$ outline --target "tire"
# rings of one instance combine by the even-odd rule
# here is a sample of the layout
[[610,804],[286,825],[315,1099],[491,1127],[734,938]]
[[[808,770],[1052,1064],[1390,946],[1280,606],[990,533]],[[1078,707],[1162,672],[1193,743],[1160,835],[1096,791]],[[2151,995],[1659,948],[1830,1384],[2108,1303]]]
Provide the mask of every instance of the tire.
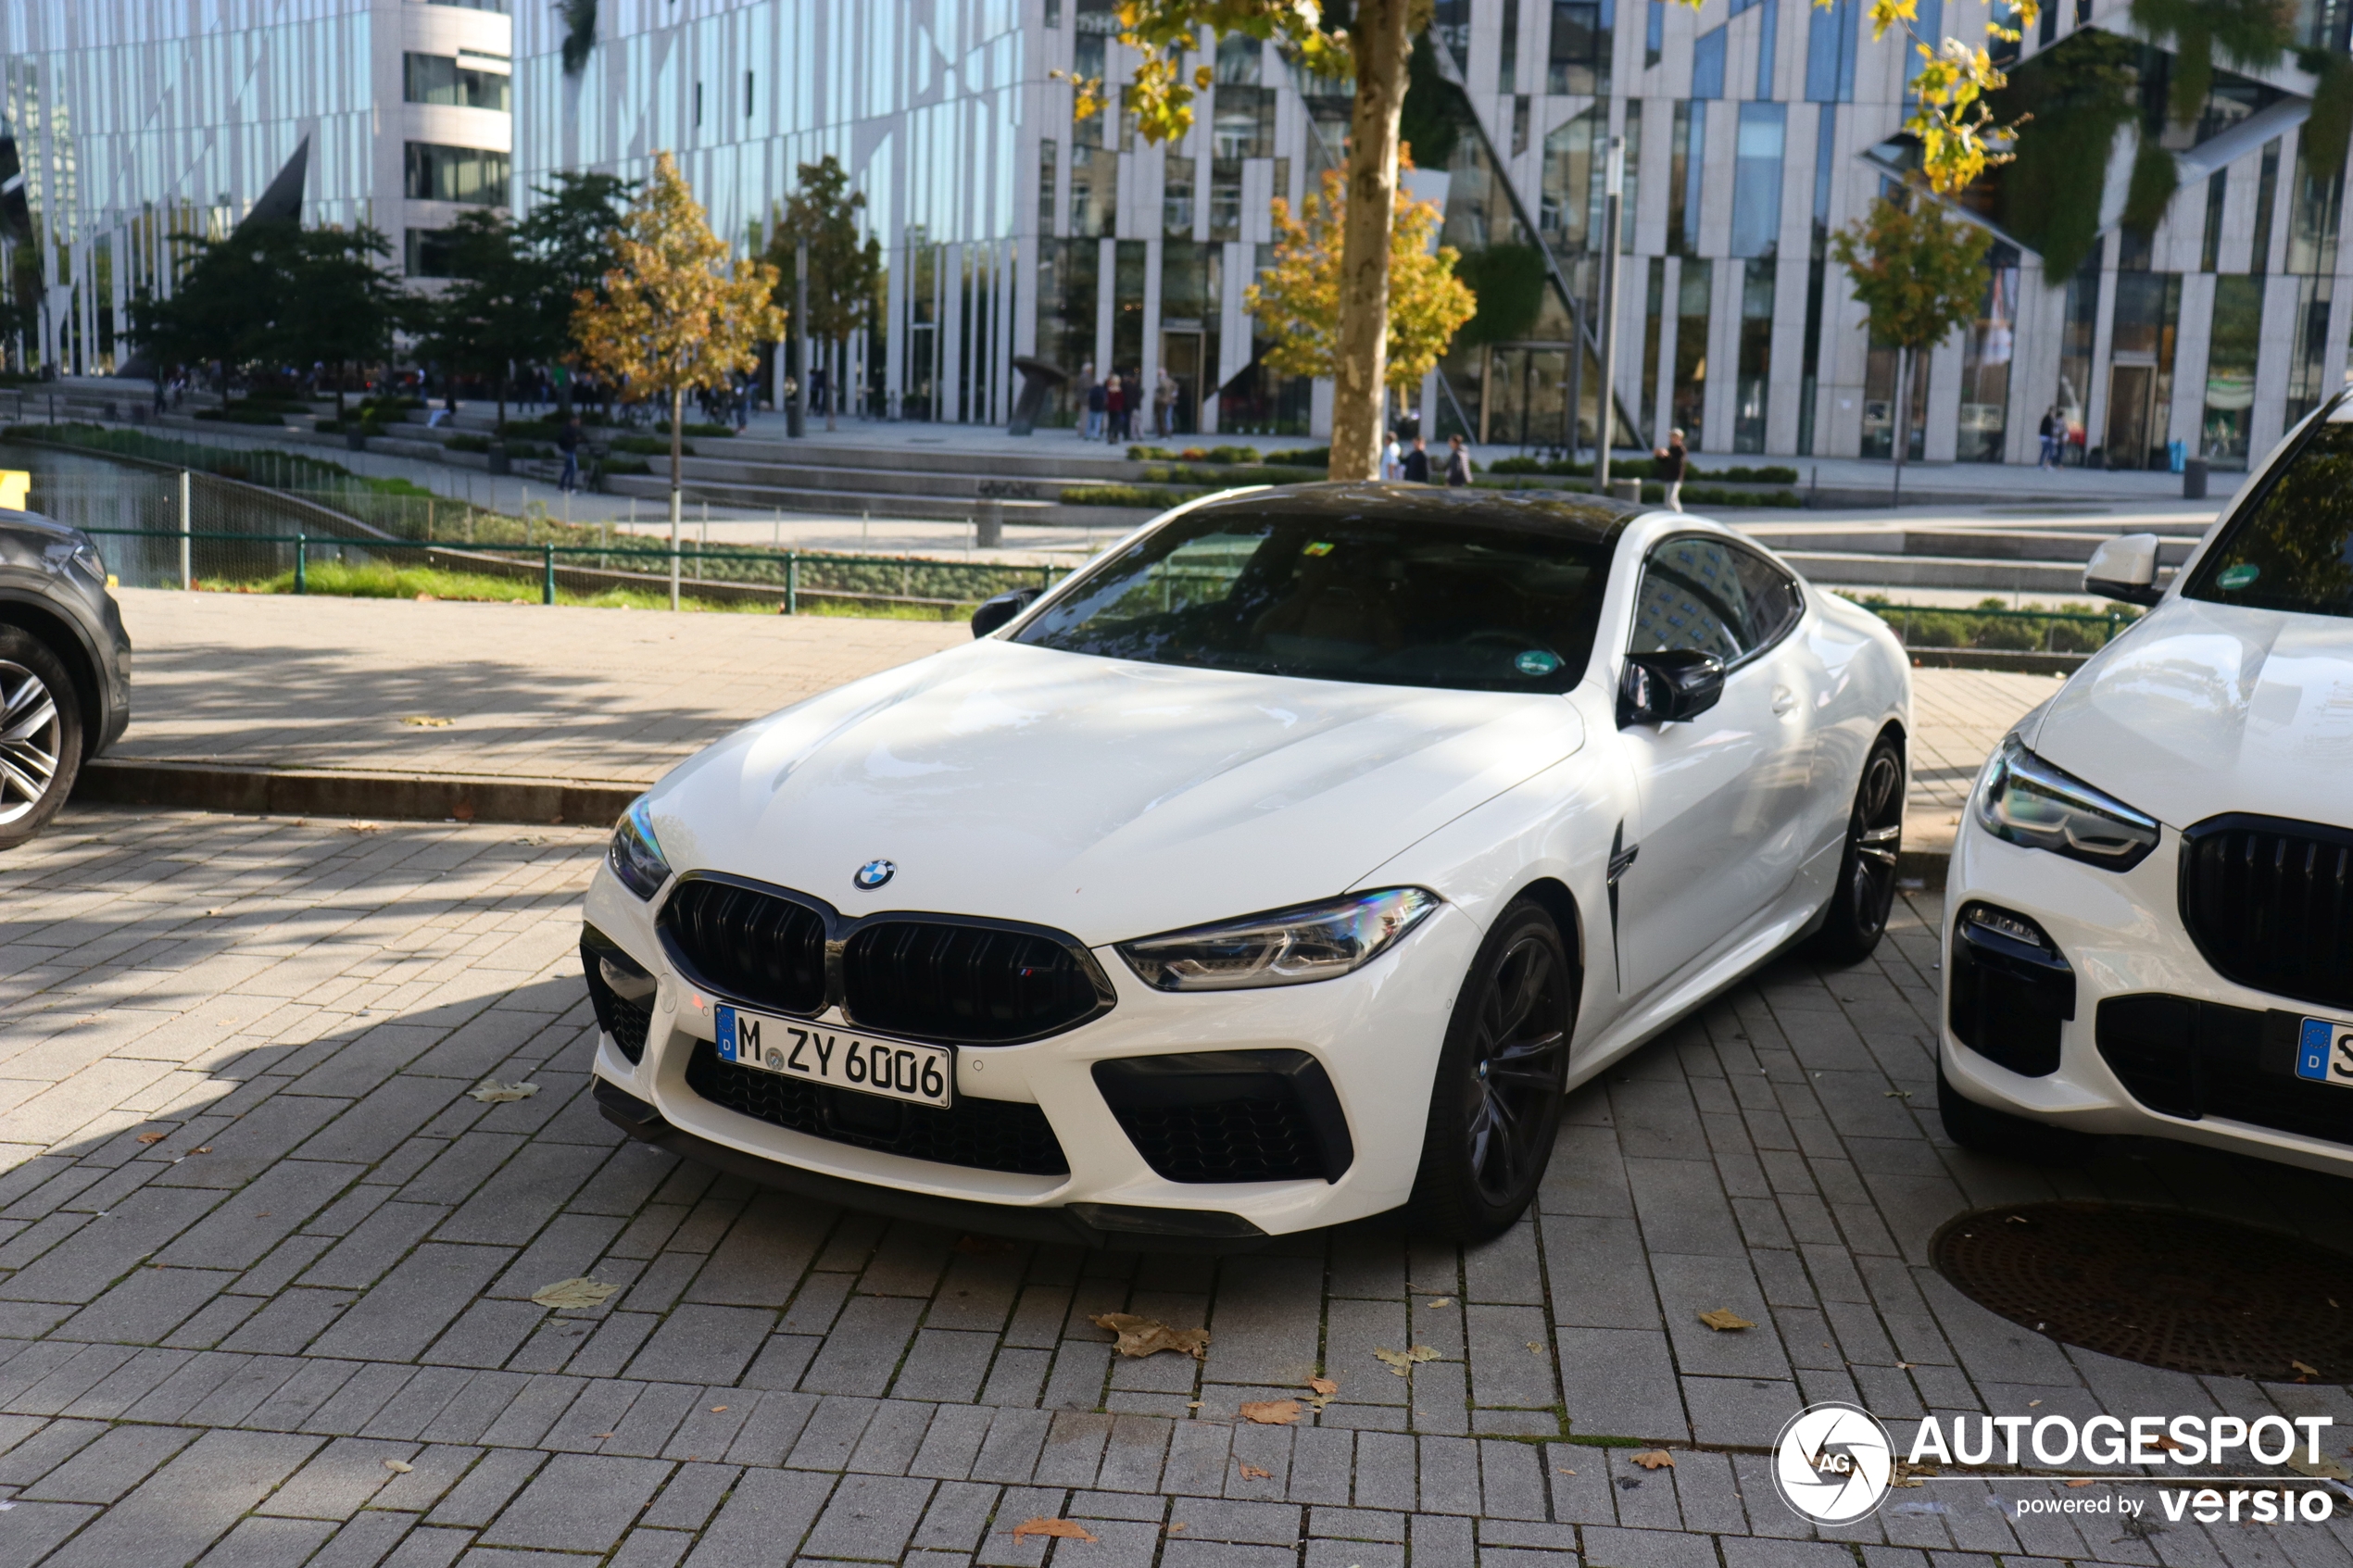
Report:
[[1809,945],[1810,955],[1829,963],[1852,964],[1869,957],[1884,935],[1894,897],[1905,805],[1903,751],[1894,735],[1882,734],[1866,755],[1834,888],[1822,922]]
[[0,849],[12,848],[31,839],[53,818],[71,791],[82,755],[82,717],[74,684],[64,664],[47,646],[22,628],[0,624]]
[[1497,1236],[1516,1223],[1530,1203],[1547,1168],[1558,1127],[1577,1006],[1578,977],[1553,919],[1533,900],[1520,899],[1508,906],[1481,944],[1456,1000],[1434,1076],[1423,1150],[1408,1212],[1418,1226],[1455,1241],[1475,1242]]
[[1943,1128],[1955,1144],[1976,1153],[2033,1164],[2078,1164],[2091,1154],[2094,1139],[2088,1135],[2040,1123],[1972,1101],[1959,1092],[1946,1077],[1940,1060],[1937,1080],[1938,1107]]

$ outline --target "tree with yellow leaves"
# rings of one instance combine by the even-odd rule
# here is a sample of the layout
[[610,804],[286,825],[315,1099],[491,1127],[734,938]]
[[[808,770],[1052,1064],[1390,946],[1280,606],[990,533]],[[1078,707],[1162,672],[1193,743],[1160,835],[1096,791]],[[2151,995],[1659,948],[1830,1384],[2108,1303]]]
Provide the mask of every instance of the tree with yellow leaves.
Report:
[[[1324,174],[1321,196],[1306,194],[1296,216],[1281,197],[1273,201],[1274,265],[1245,291],[1245,306],[1276,345],[1265,357],[1270,367],[1286,374],[1333,377],[1342,351],[1338,323],[1343,279],[1348,191],[1340,171]],[[1476,296],[1455,272],[1459,256],[1454,247],[1431,245],[1443,218],[1435,203],[1407,201],[1395,207],[1390,229],[1384,386],[1400,394],[1417,386],[1478,307]]]
[[725,388],[734,375],[756,369],[761,345],[782,338],[786,315],[773,300],[777,270],[761,261],[728,261],[728,247],[716,237],[669,153],[664,151],[613,239],[615,265],[603,278],[604,298],[588,289],[577,294],[573,332],[586,365],[623,385],[632,396],[666,395],[670,409],[670,485],[672,607],[677,608],[685,398],[690,390]]

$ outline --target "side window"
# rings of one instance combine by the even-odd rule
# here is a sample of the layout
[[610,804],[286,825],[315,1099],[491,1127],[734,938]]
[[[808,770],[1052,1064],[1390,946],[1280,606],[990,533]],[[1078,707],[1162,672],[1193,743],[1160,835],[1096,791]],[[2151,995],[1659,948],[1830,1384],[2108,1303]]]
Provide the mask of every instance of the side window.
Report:
[[1737,570],[1743,585],[1746,608],[1746,646],[1754,650],[1771,644],[1790,629],[1802,614],[1803,603],[1799,589],[1785,572],[1761,556],[1747,550],[1735,550]]
[[1713,655],[1729,666],[1746,651],[1746,592],[1736,558],[1744,553],[1720,540],[1696,536],[1667,540],[1655,549],[1646,562],[1638,592],[1629,651],[1638,653],[1693,649]]

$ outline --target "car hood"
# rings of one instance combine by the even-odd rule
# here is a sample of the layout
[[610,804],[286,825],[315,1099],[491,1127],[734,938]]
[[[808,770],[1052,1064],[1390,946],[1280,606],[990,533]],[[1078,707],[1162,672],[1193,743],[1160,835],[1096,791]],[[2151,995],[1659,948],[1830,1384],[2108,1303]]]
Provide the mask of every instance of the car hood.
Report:
[[2221,812],[2239,811],[2353,826],[2353,805],[2345,784],[2353,766],[2353,620],[2244,608],[2174,597],[2086,665],[2049,704],[2030,744],[2047,759],[2179,829]]
[[[1117,660],[986,640],[840,688],[751,725],[674,771],[655,792],[652,808],[660,845],[675,870],[713,869],[815,894],[852,916],[891,909],[950,912],[1029,922],[1068,931],[1095,945],[1335,895],[1428,833],[1577,751],[1583,727],[1568,697],[1395,687],[1201,671]],[[851,873],[877,858],[899,868],[887,887],[861,893]]]

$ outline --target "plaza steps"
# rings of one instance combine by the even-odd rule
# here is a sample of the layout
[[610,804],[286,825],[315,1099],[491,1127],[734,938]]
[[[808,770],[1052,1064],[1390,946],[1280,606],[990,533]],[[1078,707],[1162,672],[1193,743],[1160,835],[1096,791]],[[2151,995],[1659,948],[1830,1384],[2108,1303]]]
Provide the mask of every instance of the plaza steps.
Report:
[[1905,587],[2081,596],[2083,567],[2101,542],[2126,533],[2155,533],[2159,536],[2158,561],[2161,583],[2186,559],[2209,525],[2200,521],[2157,521],[2126,519],[2027,528],[1969,526],[1840,528],[1780,522],[1748,525],[1743,531],[1779,552],[1811,581],[1827,586]]

